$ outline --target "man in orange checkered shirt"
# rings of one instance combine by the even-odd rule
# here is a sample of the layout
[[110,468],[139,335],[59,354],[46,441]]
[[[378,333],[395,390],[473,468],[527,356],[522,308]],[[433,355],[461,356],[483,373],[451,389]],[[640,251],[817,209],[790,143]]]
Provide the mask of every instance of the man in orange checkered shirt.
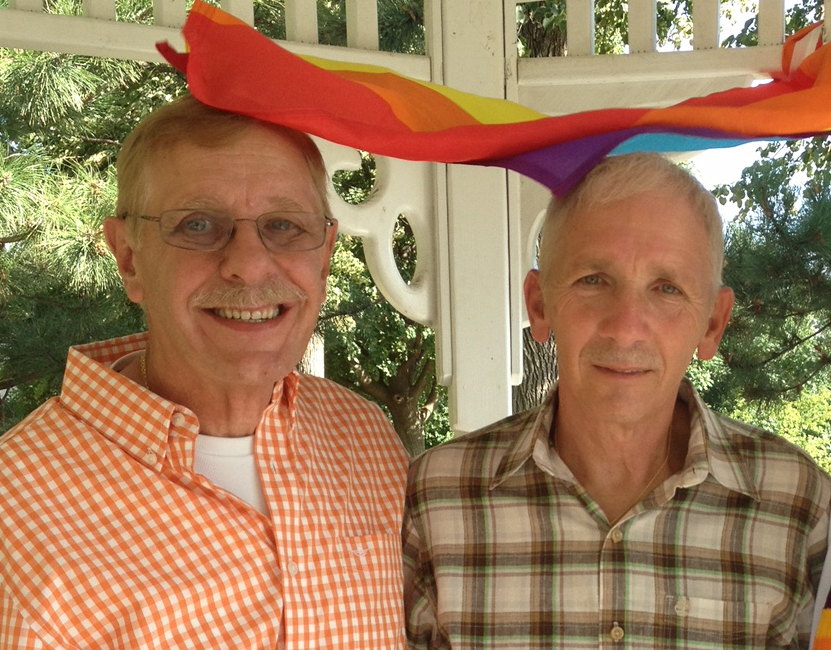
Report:
[[317,322],[337,229],[326,198],[326,176],[319,150],[305,134],[208,108],[188,96],[155,111],[126,140],[118,161],[119,191],[117,214],[103,225],[129,298],[145,308],[148,333],[71,348],[61,393],[0,439],[0,648],[399,648],[403,645],[400,527],[407,458],[381,410],[333,383],[294,372]]

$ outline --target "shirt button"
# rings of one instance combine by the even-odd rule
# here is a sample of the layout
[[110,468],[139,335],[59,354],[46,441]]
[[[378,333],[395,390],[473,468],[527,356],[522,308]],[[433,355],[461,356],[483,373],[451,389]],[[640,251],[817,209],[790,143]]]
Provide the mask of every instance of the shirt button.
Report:
[[292,576],[296,576],[299,570],[299,568],[297,564],[293,561],[289,561],[287,565],[288,570],[289,572]]
[[685,616],[689,614],[691,610],[691,605],[689,599],[685,597],[681,597],[683,598],[679,598],[675,605],[675,613],[680,616]]
[[145,462],[149,465],[155,465],[157,457],[155,453],[151,451],[149,451],[145,453],[144,458]]
[[611,532],[611,538],[614,543],[620,543],[623,539],[624,536],[622,531],[618,528],[614,528]]
[[614,642],[618,642],[622,640],[625,634],[623,629],[616,621],[610,631],[610,637]]
[[179,427],[185,424],[185,416],[181,413],[178,412],[173,415],[171,420],[173,425]]

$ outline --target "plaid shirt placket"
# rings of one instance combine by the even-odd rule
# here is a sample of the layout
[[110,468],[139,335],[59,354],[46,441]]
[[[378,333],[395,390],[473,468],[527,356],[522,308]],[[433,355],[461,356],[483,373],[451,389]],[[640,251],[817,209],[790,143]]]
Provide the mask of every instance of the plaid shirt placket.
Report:
[[[411,648],[517,648],[592,648],[805,647],[812,603],[826,542],[830,486],[828,477],[788,443],[709,413],[689,386],[684,388],[695,424],[686,469],[612,528],[547,444],[552,403],[457,440],[421,457],[411,468],[404,543]],[[430,646],[431,634],[440,640]]]

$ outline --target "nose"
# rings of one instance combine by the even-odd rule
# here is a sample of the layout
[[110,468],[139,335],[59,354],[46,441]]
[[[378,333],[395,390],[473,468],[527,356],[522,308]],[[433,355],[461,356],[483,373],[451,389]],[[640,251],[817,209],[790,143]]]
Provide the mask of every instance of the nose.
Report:
[[256,286],[277,272],[278,267],[276,259],[276,254],[268,250],[263,243],[258,232],[256,221],[252,220],[235,220],[235,229],[229,242],[222,250],[221,275],[226,279],[252,286]]
[[600,334],[614,341],[621,347],[627,347],[633,344],[644,340],[648,329],[648,313],[649,305],[634,292],[619,290],[607,298],[607,303],[601,325]]

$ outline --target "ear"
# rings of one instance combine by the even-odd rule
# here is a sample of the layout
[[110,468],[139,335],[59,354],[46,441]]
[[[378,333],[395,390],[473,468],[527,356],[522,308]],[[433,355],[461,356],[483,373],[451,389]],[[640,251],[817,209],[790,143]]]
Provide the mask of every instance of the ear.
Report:
[[327,227],[326,238],[323,245],[324,259],[321,279],[326,280],[330,272],[331,260],[337,236],[339,224],[336,219],[332,219],[334,225]]
[[699,359],[704,360],[712,359],[716,352],[730,318],[734,301],[734,292],[728,287],[721,287],[718,292],[712,312],[708,321],[708,328],[698,345],[697,355]]
[[103,224],[103,229],[108,245],[116,260],[117,266],[123,282],[127,296],[134,303],[141,304],[144,300],[143,286],[134,266],[134,260],[135,246],[131,243],[131,239],[128,235],[127,230],[126,220],[118,217],[108,217]]
[[545,315],[544,293],[541,284],[539,271],[533,268],[526,276],[524,283],[524,293],[527,312],[529,317],[531,333],[535,340],[542,343],[548,340],[550,332],[550,327]]

